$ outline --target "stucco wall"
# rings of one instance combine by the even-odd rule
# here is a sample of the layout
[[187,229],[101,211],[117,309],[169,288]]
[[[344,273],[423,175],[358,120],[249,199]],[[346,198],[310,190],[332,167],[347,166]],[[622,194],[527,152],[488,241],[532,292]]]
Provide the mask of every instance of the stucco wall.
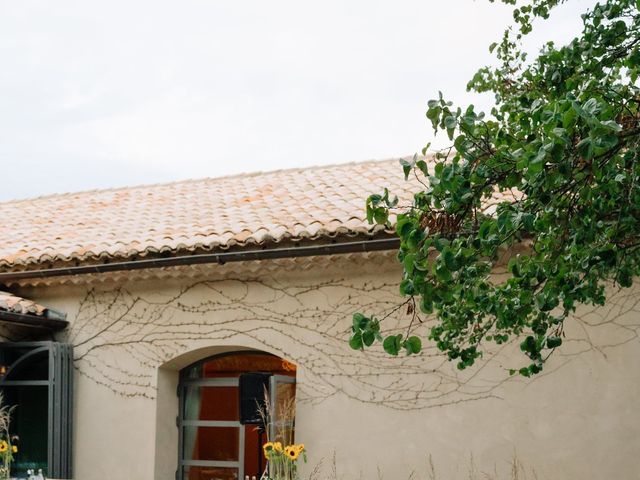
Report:
[[[30,297],[68,312],[73,326],[59,338],[75,345],[76,373],[75,478],[83,480],[122,479],[173,479],[177,457],[176,400],[175,388],[179,369],[202,357],[225,349],[254,348],[281,355],[298,365],[297,435],[309,449],[308,473],[320,461],[324,462],[319,478],[332,478],[334,452],[338,478],[378,478],[378,469],[386,479],[428,478],[429,455],[434,463],[437,479],[468,478],[472,463],[479,476],[484,471],[505,479],[514,454],[532,479],[532,467],[539,479],[638,478],[640,467],[640,415],[637,410],[640,386],[635,368],[640,358],[640,289],[611,292],[611,306],[604,310],[585,308],[566,325],[568,341],[554,354],[544,373],[531,381],[508,376],[507,369],[524,361],[510,345],[486,357],[484,363],[461,374],[430,346],[420,357],[388,358],[379,347],[364,353],[351,351],[346,342],[354,310],[382,314],[397,305],[398,268],[392,259],[354,262],[353,256],[299,266],[244,269],[240,266],[227,267],[221,278],[220,267],[210,267],[187,279],[123,280],[91,286],[50,286],[24,290]],[[386,319],[384,326],[393,329],[395,318]],[[425,336],[426,324],[418,329]]]

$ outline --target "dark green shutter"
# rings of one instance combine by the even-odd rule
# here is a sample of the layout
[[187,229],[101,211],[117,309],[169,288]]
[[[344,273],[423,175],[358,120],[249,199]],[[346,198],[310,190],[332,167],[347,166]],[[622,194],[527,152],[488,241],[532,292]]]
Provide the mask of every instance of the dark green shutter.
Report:
[[[60,478],[65,479],[72,478],[72,436],[73,424],[72,420],[73,386],[73,353],[71,345],[57,342],[8,342],[0,344],[0,361],[7,369],[6,375],[0,379],[0,389],[9,391],[15,387],[46,386],[48,395],[47,424],[47,462],[46,475],[50,478]],[[46,353],[48,360],[48,372],[47,379],[28,380],[23,377],[22,372],[30,360],[37,357],[39,358]]]

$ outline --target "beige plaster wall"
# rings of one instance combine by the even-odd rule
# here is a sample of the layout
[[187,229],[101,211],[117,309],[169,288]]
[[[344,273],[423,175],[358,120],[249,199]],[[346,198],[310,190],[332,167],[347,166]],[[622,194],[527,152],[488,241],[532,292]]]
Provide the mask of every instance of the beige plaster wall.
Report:
[[[243,269],[239,266],[229,267],[222,280],[215,266],[197,278],[108,282],[94,286],[53,286],[23,290],[30,297],[68,312],[73,326],[59,338],[75,345],[76,368],[75,478],[80,480],[125,479],[173,479],[177,459],[176,394],[177,371],[193,361],[227,349],[254,348],[278,354],[299,365],[297,435],[309,448],[308,472],[321,461],[320,478],[333,478],[334,460],[339,479],[382,478],[392,479],[427,478],[429,454],[440,479],[469,478],[469,468],[505,479],[515,454],[531,479],[534,468],[538,479],[637,478],[640,471],[640,415],[637,410],[640,386],[635,368],[640,358],[640,289],[611,292],[611,306],[605,310],[583,309],[567,325],[568,340],[550,361],[544,374],[532,380],[509,378],[506,369],[520,364],[524,358],[512,355],[513,344],[487,356],[484,363],[461,374],[430,346],[420,357],[388,358],[379,347],[365,353],[351,351],[346,342],[354,310],[381,314],[396,306],[399,270],[392,260],[362,262],[337,258],[304,267]],[[391,317],[384,324],[390,329],[398,319]]]

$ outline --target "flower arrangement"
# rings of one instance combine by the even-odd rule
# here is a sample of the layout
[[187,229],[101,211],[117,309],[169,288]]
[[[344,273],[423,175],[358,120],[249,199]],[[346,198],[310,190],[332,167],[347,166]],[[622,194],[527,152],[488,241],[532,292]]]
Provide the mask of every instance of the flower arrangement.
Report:
[[297,465],[296,463],[301,454],[306,464],[306,453],[304,444],[294,444],[283,447],[281,442],[268,442],[263,445],[263,452],[269,463],[268,473],[269,472],[268,480],[295,480],[298,478],[297,473]]
[[3,404],[5,403],[2,395],[0,392],[0,479],[9,479],[10,477],[11,464],[18,449],[14,443],[18,438],[10,435],[9,431],[11,416],[13,408]]
[[[293,399],[289,399],[278,405],[276,419],[273,414],[276,407],[270,404],[269,395],[265,392],[264,404],[259,406],[260,413],[267,435],[267,441],[263,446],[263,452],[267,462],[267,469],[261,479],[266,480],[298,480],[297,463],[300,457],[306,463],[306,450],[304,444],[297,444],[293,443],[295,408],[295,403]],[[270,438],[270,431],[276,431],[275,438]]]

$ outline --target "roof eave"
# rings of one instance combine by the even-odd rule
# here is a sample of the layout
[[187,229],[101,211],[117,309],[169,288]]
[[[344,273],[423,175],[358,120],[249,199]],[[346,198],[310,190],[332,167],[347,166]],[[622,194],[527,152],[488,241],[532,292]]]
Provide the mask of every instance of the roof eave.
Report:
[[176,255],[162,258],[140,259],[107,263],[15,271],[0,272],[0,285],[18,281],[30,279],[80,275],[133,270],[162,268],[179,266],[209,264],[223,264],[231,262],[266,260],[352,253],[391,250],[398,249],[400,242],[397,236],[386,236],[382,238],[371,238],[356,240],[340,241],[334,240],[330,243],[282,247],[254,249],[235,249],[202,254]]
[[5,322],[14,325],[57,331],[65,329],[69,323],[66,319],[66,314],[53,310],[49,311],[45,311],[44,316],[38,316],[34,315],[17,313],[13,312],[0,310],[0,322]]

